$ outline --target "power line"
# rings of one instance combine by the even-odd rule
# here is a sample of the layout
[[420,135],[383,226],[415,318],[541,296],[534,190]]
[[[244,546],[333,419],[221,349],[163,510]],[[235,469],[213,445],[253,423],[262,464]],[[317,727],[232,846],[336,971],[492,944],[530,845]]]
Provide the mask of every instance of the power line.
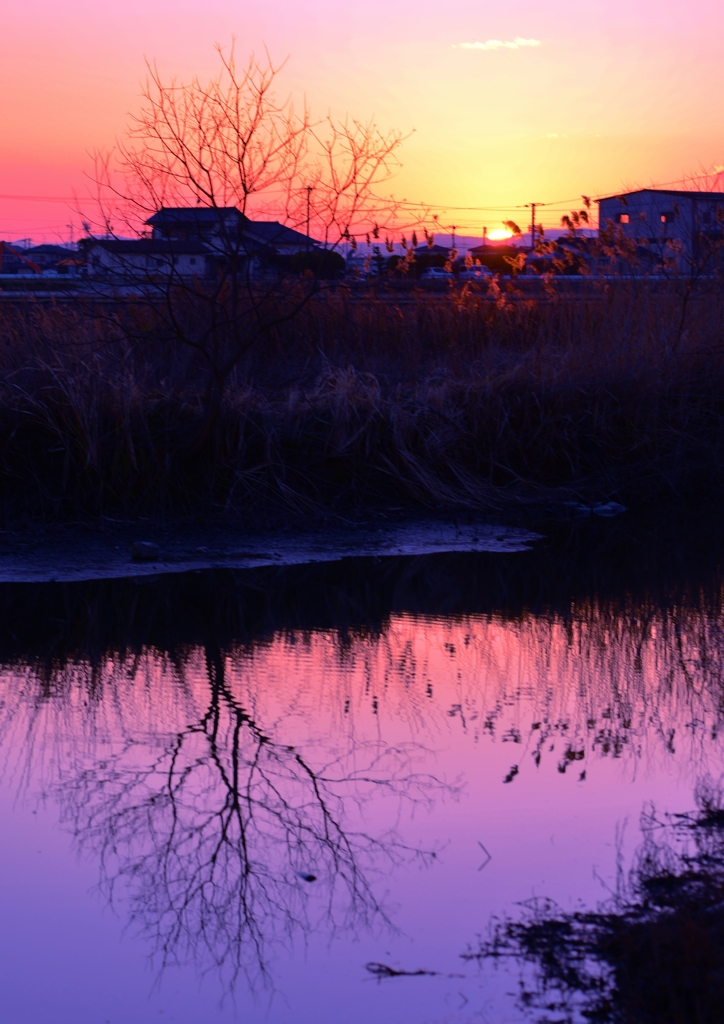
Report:
[[[513,204],[509,206],[484,207],[480,206],[447,206],[436,204],[417,203],[406,200],[394,201],[398,206],[406,206],[418,209],[471,212],[509,212],[529,208],[531,204]],[[667,182],[654,183],[646,188],[658,189],[676,185],[682,185],[687,182],[700,181],[707,178],[724,179],[724,170],[720,172],[713,172],[687,176]],[[576,203],[583,199],[582,194],[572,197],[559,199],[545,203],[536,203],[536,205],[548,208],[559,207],[565,204]],[[632,190],[619,188],[593,193],[589,198],[594,200]]]
[[[390,197],[389,201],[399,206],[408,206],[416,208],[435,209],[446,211],[503,212],[528,208],[530,203],[513,204],[506,206],[458,206],[399,200]],[[79,196],[58,196],[15,194],[0,194],[0,200],[55,202],[79,202]],[[724,178],[724,170],[686,176],[666,182],[654,183],[646,187],[655,189],[710,178]],[[542,203],[535,204],[550,207],[579,201],[582,197],[578,196]],[[606,196],[615,195],[622,191],[631,191],[631,189],[612,189],[592,194],[591,198],[596,199]],[[309,186],[302,186],[294,191],[306,192]],[[286,192],[286,190],[268,190],[273,191]],[[89,197],[84,197],[89,201],[95,201]],[[378,200],[383,201],[381,197],[375,196]]]
[[46,202],[74,202],[79,200],[77,196],[70,197],[48,196],[18,195],[10,194],[0,194],[0,200]]

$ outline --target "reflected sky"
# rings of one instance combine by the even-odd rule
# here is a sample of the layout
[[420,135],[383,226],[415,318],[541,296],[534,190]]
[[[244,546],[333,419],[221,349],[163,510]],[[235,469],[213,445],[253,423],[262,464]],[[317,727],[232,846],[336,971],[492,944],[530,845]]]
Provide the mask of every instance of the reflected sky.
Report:
[[[591,595],[557,607],[441,612],[398,610],[349,628],[294,626],[290,618],[231,642],[216,610],[193,637],[185,626],[176,643],[88,643],[45,607],[37,621],[37,652],[7,654],[0,682],[1,841],[0,846],[0,974],[6,1018],[15,1022],[246,1021],[414,1024],[522,1020],[515,1003],[516,976],[503,970],[473,968],[460,957],[492,919],[534,895],[552,897],[568,908],[602,899],[616,883],[617,857],[628,858],[638,842],[637,819],[647,800],[665,809],[686,809],[698,777],[721,774],[723,620],[719,592],[711,586],[669,600]],[[137,589],[148,609],[182,591]],[[129,599],[115,595],[116,622],[139,611]],[[366,964],[425,974],[379,979]],[[459,576],[494,564],[455,562]],[[410,564],[398,559],[396,572],[409,574]],[[443,561],[426,563],[439,578]]]

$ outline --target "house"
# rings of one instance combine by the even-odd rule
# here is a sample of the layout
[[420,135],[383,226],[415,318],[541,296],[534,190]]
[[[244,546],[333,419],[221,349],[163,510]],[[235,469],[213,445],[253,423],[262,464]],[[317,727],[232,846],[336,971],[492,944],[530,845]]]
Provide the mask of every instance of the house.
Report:
[[40,267],[30,259],[25,248],[0,240],[0,274],[6,275],[27,274],[37,274],[41,272]]
[[147,219],[146,224],[151,230],[151,237],[132,239],[85,239],[78,245],[88,262],[88,276],[108,275],[130,277],[135,279],[173,274],[181,278],[208,278],[235,259],[236,272],[255,277],[279,272],[296,257],[310,255],[323,260],[330,255],[308,236],[276,221],[253,221],[234,207],[210,208],[200,207],[164,207]]
[[78,253],[73,249],[56,244],[44,243],[24,250],[25,255],[40,268],[43,273],[54,272],[61,274],[71,274],[76,272],[77,268],[83,261],[78,259]]
[[195,207],[163,207],[146,220],[145,224],[151,227],[153,240],[198,241],[213,242],[226,236],[233,237],[239,233],[241,215],[235,207],[226,207],[222,208],[197,206]]
[[450,256],[451,247],[442,245],[436,243],[431,246],[427,244],[417,246],[414,251],[416,258],[423,257],[429,257],[436,256],[448,260]]
[[523,246],[511,244],[510,242],[492,244],[488,243],[469,248],[468,253],[473,260],[479,260],[482,265],[486,266],[495,273],[507,275],[511,273],[513,261],[526,251]]
[[724,240],[724,193],[657,189],[640,189],[599,199],[599,232],[613,225],[624,237],[661,255],[675,255],[681,270],[695,262],[707,260]]
[[249,255],[293,255],[319,248],[319,243],[304,234],[276,221],[259,221],[248,218],[235,207],[163,207],[144,222],[152,229],[152,239],[157,240],[202,240],[212,249],[224,254],[242,251]]
[[173,275],[183,278],[206,278],[212,271],[214,255],[207,245],[198,240],[130,239],[96,239],[90,238],[81,243],[87,262],[89,276],[95,277],[102,276],[129,277],[136,279],[151,279]]

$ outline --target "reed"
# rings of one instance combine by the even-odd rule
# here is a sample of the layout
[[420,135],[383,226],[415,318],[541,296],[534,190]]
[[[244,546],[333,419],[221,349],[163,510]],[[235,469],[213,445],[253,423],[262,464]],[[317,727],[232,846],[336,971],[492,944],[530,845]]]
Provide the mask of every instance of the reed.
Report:
[[496,303],[475,295],[353,298],[345,289],[320,294],[301,313],[255,345],[233,370],[211,429],[201,432],[207,369],[196,353],[175,343],[147,310],[126,308],[92,313],[77,306],[7,305],[0,311],[0,467],[3,483],[0,513],[6,521],[29,516],[52,520],[109,515],[153,517],[363,510],[391,506],[462,506],[491,510],[518,504],[618,499],[625,504],[716,495],[724,489],[724,302],[719,294],[703,294],[688,302],[686,330],[681,331],[681,296],[645,283],[623,282],[587,296],[529,299],[501,294]]

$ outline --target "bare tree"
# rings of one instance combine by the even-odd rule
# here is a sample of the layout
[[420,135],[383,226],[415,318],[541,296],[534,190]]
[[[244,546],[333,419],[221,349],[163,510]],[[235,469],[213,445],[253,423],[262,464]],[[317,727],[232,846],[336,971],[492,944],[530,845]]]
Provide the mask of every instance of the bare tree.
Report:
[[[321,274],[344,241],[354,242],[356,232],[389,228],[395,220],[397,204],[379,197],[379,189],[398,167],[397,153],[404,137],[397,131],[381,132],[374,124],[328,117],[314,122],[306,106],[297,111],[290,99],[279,100],[274,92],[282,66],[252,57],[244,67],[237,66],[233,46],[228,54],[217,46],[221,70],[209,83],[165,81],[155,65],[149,64],[141,111],[132,120],[128,138],[115,152],[96,155],[96,227],[104,238],[117,238],[121,232],[141,233],[149,218],[165,208],[185,207],[213,225],[206,238],[205,274],[182,273],[175,252],[179,245],[171,237],[159,256],[145,262],[118,255],[116,281],[122,285],[123,270],[133,271],[135,303],[149,306],[151,326],[196,352],[206,370],[205,431],[214,420],[231,372],[247,350],[296,314],[319,292]],[[293,274],[275,252],[274,237],[261,242],[255,234],[253,218],[273,217],[275,222],[320,237],[319,245],[310,240]]]

